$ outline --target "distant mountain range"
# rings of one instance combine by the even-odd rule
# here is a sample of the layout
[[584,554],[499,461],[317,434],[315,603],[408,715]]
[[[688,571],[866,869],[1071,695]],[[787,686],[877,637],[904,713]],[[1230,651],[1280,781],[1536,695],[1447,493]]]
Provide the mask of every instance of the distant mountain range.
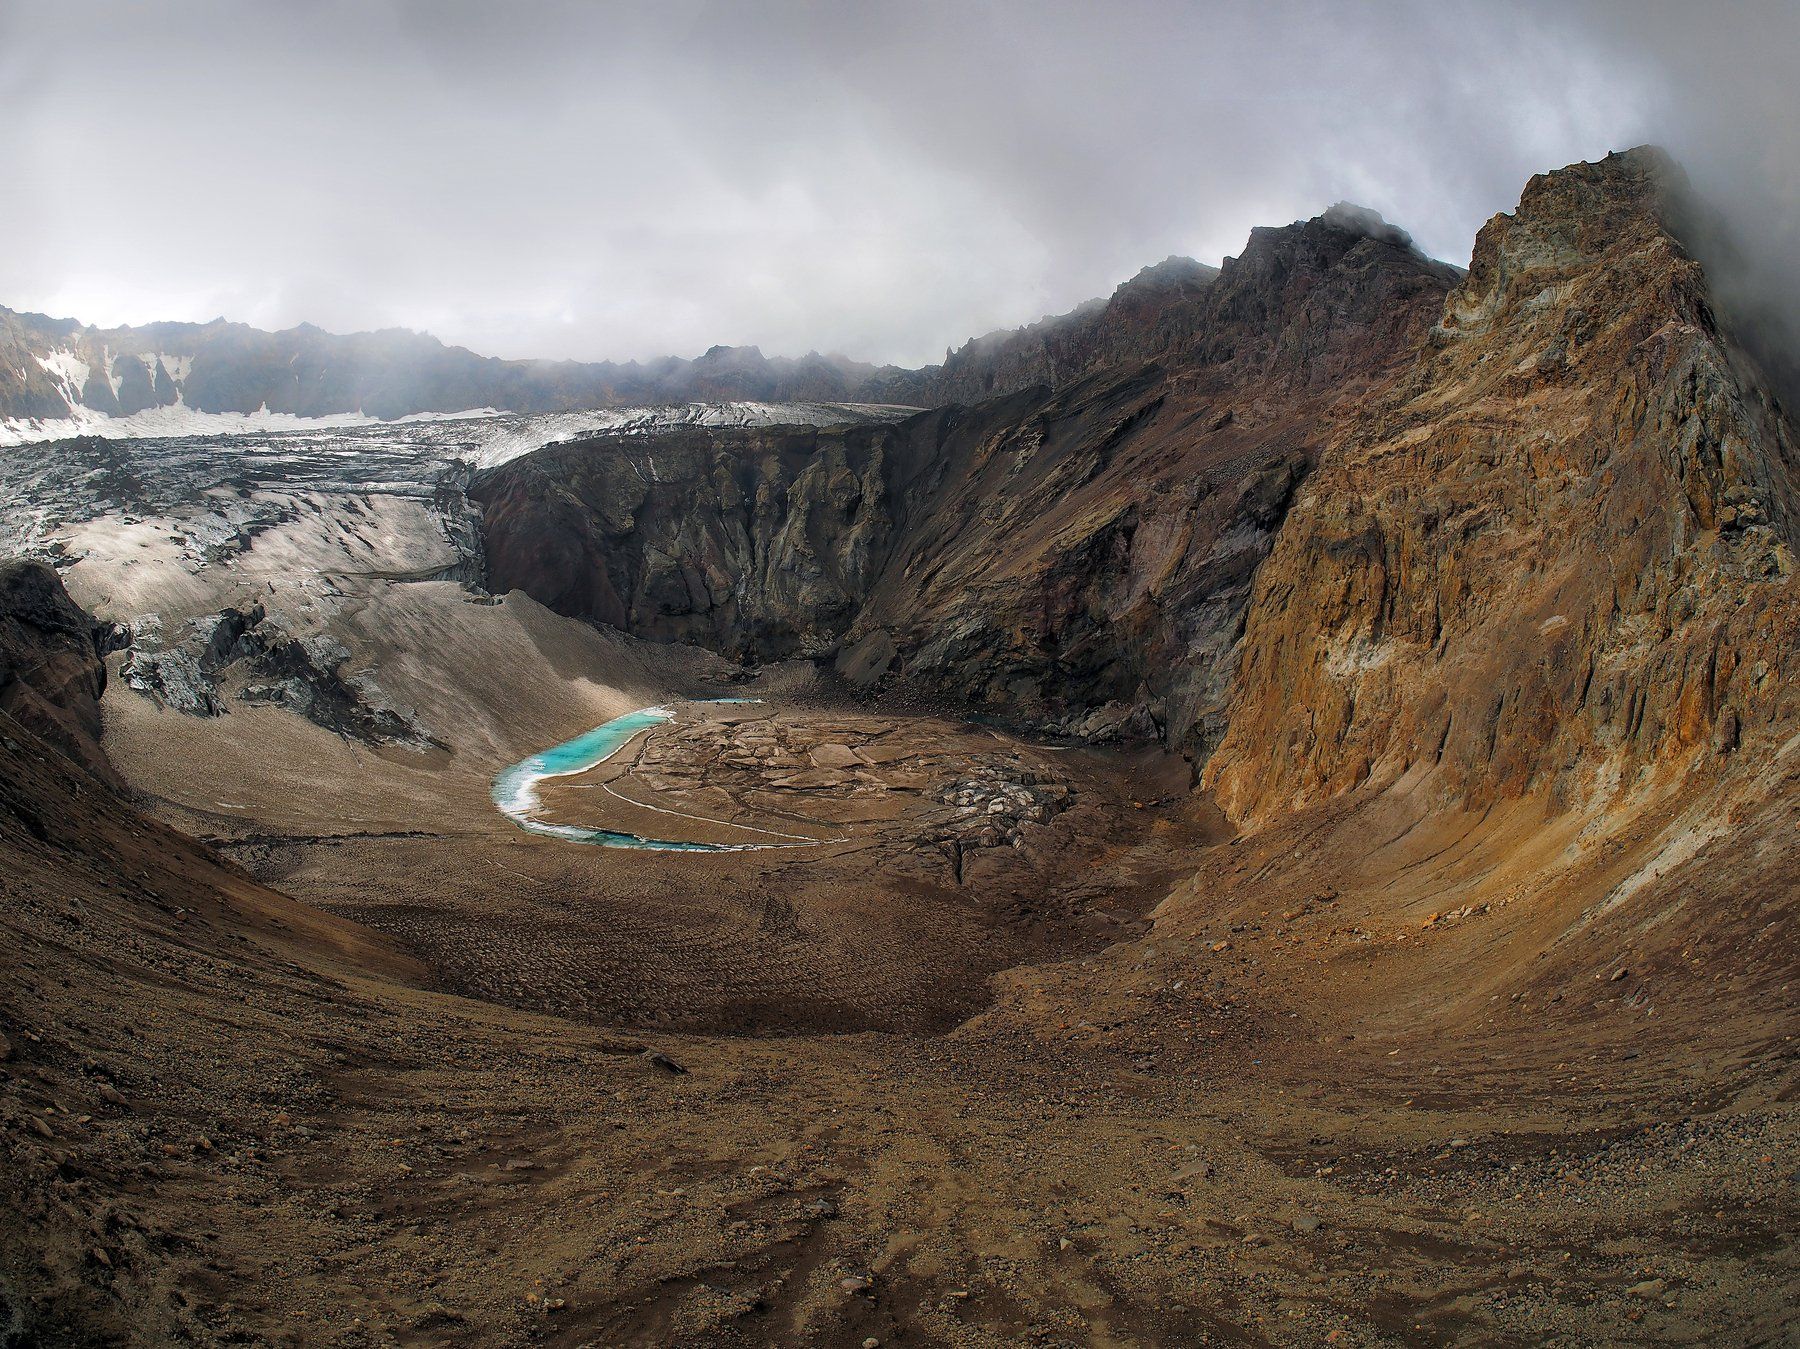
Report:
[[[0,307],[0,423],[15,441],[75,434],[121,419],[172,407],[213,414],[280,414],[309,418],[357,415],[382,419],[485,408],[524,413],[701,402],[860,402],[922,407],[976,401],[1039,385],[1058,387],[1096,368],[1155,360],[1190,342],[1218,269],[1173,256],[1122,284],[1113,295],[1019,329],[990,333],[947,353],[944,363],[913,370],[812,353],[796,358],[766,356],[756,347],[715,346],[699,357],[623,363],[498,359],[444,344],[429,335],[397,329],[338,336],[308,324],[272,333],[221,319],[203,324],[169,322],[105,329]],[[1370,213],[1341,207],[1321,218],[1350,232],[1393,229]]]

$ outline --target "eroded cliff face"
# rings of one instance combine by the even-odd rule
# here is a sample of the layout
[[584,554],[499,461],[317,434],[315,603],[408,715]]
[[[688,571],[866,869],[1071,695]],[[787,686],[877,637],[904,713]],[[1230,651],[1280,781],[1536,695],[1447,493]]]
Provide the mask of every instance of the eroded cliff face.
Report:
[[71,600],[55,571],[41,563],[0,559],[0,725],[10,723],[45,741],[85,768],[110,782],[114,774],[99,744],[103,725],[99,701],[107,683],[104,657],[113,644],[113,627],[95,620]]
[[696,642],[740,657],[835,656],[838,672],[859,687],[913,692],[1089,737],[1158,735],[1198,755],[1215,742],[1251,579],[1311,461],[1341,419],[1401,367],[1458,275],[1364,218],[1333,215],[1276,230],[1259,230],[1216,279],[1177,268],[1126,288],[1069,360],[1088,372],[1056,388],[1036,386],[973,406],[944,408],[887,428],[734,432],[687,430],[649,440],[598,439],[551,448],[480,476],[471,494],[483,504],[491,581],[496,589],[520,588],[561,613],[589,617],[656,640]]
[[880,427],[830,431],[809,428],[687,429],[653,437],[602,437],[547,449],[477,477],[470,495],[483,506],[490,584],[497,590],[522,589],[559,613],[593,619],[652,640],[693,643],[746,659],[825,655],[833,651],[886,554],[894,517],[885,465],[889,439]]
[[1655,764],[1708,764],[1791,733],[1797,620],[1793,575],[1799,460],[1790,424],[1722,333],[1700,269],[1674,235],[1669,166],[1656,151],[1638,150],[1532,179],[1515,214],[1498,216],[1481,231],[1468,278],[1452,293],[1408,376],[1347,426],[1303,489],[1255,586],[1228,733],[1205,775],[1229,813],[1251,822],[1420,767],[1446,797],[1476,804],[1542,787],[1565,794],[1610,789]]
[[847,433],[686,431],[654,442],[597,441],[551,449],[486,475],[479,484],[495,584],[656,640],[694,641],[738,656],[828,658],[856,686],[927,694],[1005,718],[1093,738],[1159,736],[1201,762],[1224,740],[1207,776],[1230,812],[1256,819],[1419,766],[1434,770],[1445,796],[1478,802],[1543,786],[1594,788],[1687,753],[1724,754],[1789,722],[1796,449],[1790,424],[1721,330],[1700,267],[1680,245],[1662,157],[1639,150],[1533,179],[1517,210],[1483,229],[1467,279],[1422,258],[1381,222],[1348,212],[1254,235],[1244,254],[1178,301],[1185,313],[1160,362],[1109,364],[1071,382]]
[[[1216,743],[1252,578],[1281,524],[1294,491],[1340,420],[1395,374],[1431,322],[1456,272],[1413,251],[1403,234],[1339,212],[1279,229],[1258,230],[1198,299],[1200,310],[1159,364],[1106,368],[1067,388],[1005,406],[935,414],[938,427],[985,423],[901,460],[916,468],[899,494],[911,511],[880,585],[850,631],[840,667],[854,677],[924,687],[994,713],[1090,738],[1158,736],[1198,760]],[[922,417],[909,425],[915,435],[935,422]]]

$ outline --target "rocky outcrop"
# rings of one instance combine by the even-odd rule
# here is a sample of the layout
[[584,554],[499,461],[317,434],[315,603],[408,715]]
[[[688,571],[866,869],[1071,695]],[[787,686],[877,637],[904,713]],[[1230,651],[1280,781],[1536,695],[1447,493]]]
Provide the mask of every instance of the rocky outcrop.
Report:
[[785,428],[718,429],[686,428],[648,437],[602,437],[546,449],[475,477],[469,493],[483,508],[489,584],[497,591],[521,589],[557,612],[597,620],[651,640],[694,643],[746,659],[830,655],[888,554],[893,519],[886,428]]
[[[1272,343],[1286,343],[1282,358],[1305,366],[1314,382],[1323,383],[1364,361],[1356,348],[1371,343],[1386,350],[1412,323],[1411,308],[1385,289],[1412,268],[1392,268],[1396,255],[1421,263],[1408,235],[1369,209],[1341,202],[1312,221],[1253,231],[1244,253],[1216,269],[1178,255],[1144,269],[1105,300],[1095,300],[1027,327],[990,333],[946,354],[944,364],[908,373],[874,386],[894,401],[930,407],[977,402],[1038,386],[1061,389],[1099,371],[1131,369],[1145,364],[1182,365],[1233,362],[1254,351],[1269,356]],[[1322,276],[1363,267],[1385,274],[1349,291],[1334,287],[1310,303],[1306,293]],[[1443,264],[1426,264],[1427,285],[1449,282],[1456,272]]]
[[1672,229],[1671,168],[1656,151],[1637,150],[1532,179],[1515,213],[1496,217],[1481,231],[1468,277],[1451,295],[1408,376],[1347,426],[1303,489],[1255,586],[1229,731],[1206,776],[1231,814],[1252,821],[1415,769],[1430,771],[1445,796],[1475,804],[1542,786],[1565,793],[1609,789],[1658,764],[1705,765],[1792,728],[1799,612],[1792,578],[1800,464],[1791,423],[1723,332],[1703,275]]
[[1323,218],[1257,234],[1214,280],[1177,267],[1117,296],[1098,334],[1125,332],[1124,308],[1139,305],[1169,362],[1148,364],[1136,339],[1113,348],[1098,336],[1081,349],[1085,361],[1121,354],[1060,388],[1032,387],[970,407],[950,407],[886,427],[724,433],[694,429],[628,441],[610,437],[550,448],[479,476],[470,493],[483,507],[491,584],[658,641],[693,641],[737,656],[834,658],[838,672],[860,688],[910,691],[1001,717],[1093,737],[1158,735],[1199,755],[1216,740],[1249,586],[1300,480],[1346,410],[1394,374],[1439,311],[1455,273],[1357,219]]
[[879,389],[893,401],[924,406],[976,403],[1037,386],[1062,387],[1098,369],[1145,364],[1168,354],[1189,339],[1203,311],[1199,302],[1218,275],[1218,270],[1185,257],[1171,257],[1122,284],[1109,299],[1090,301],[1063,315],[1048,317],[1026,327],[987,334],[946,353],[944,364],[899,376]]
[[102,727],[100,700],[107,681],[104,657],[113,645],[113,628],[91,617],[69,597],[54,569],[36,562],[0,561],[0,724],[11,723],[35,735],[110,782],[114,774],[100,746]]
[[128,685],[160,705],[193,716],[226,716],[232,698],[245,703],[280,705],[328,730],[370,743],[390,743],[422,748],[436,744],[408,709],[394,706],[371,677],[344,674],[351,652],[328,636],[295,637],[267,617],[261,605],[228,609],[190,623],[175,642],[164,647],[141,635],[121,673]]

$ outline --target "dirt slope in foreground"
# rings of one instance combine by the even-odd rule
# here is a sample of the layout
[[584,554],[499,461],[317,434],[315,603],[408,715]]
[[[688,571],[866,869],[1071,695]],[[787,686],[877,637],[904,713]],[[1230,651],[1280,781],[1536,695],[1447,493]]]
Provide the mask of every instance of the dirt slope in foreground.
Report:
[[[1577,921],[1620,869],[1655,867],[1661,845],[1642,833],[1597,851],[1601,869],[1531,894],[1536,863],[1566,841],[1530,803],[1449,819],[1403,791],[1338,806],[1197,855],[1198,876],[1149,936],[1092,956],[1003,975],[997,1006],[947,1037],[641,1038],[433,991],[434,975],[375,935],[260,888],[125,807],[84,770],[21,729],[4,737],[4,1153],[14,1218],[0,1242],[7,1312],[28,1342],[403,1344],[1318,1343],[1675,1339],[1766,1344],[1789,1333],[1794,1214],[1793,1041],[1781,1028],[1793,961],[1769,922],[1793,903],[1794,784],[1785,776],[1744,818],[1738,846],[1672,867],[1615,916]],[[1471,911],[1419,917],[1446,893]]]

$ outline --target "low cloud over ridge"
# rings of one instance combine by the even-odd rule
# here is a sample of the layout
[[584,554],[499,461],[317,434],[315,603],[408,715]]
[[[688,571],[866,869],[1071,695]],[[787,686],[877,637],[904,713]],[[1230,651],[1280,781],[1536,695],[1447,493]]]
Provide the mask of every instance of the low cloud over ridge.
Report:
[[626,359],[743,343],[793,355],[814,348],[917,365],[968,336],[1073,306],[1172,252],[1218,262],[1257,224],[1279,224],[1348,200],[1378,211],[1428,253],[1462,264],[1481,221],[1511,206],[1529,174],[1647,140],[1667,145],[1706,197],[1725,208],[1745,266],[1736,288],[1786,303],[1800,231],[1800,123],[1783,57],[1800,40],[1800,11],[1757,1],[1705,13],[1666,3],[1329,5],[1109,4],[658,5],[347,3],[146,7],[115,3],[0,4],[0,128],[10,245],[0,258],[0,302],[105,323],[225,315],[271,328],[308,320],[336,330],[409,325],[495,355]]

